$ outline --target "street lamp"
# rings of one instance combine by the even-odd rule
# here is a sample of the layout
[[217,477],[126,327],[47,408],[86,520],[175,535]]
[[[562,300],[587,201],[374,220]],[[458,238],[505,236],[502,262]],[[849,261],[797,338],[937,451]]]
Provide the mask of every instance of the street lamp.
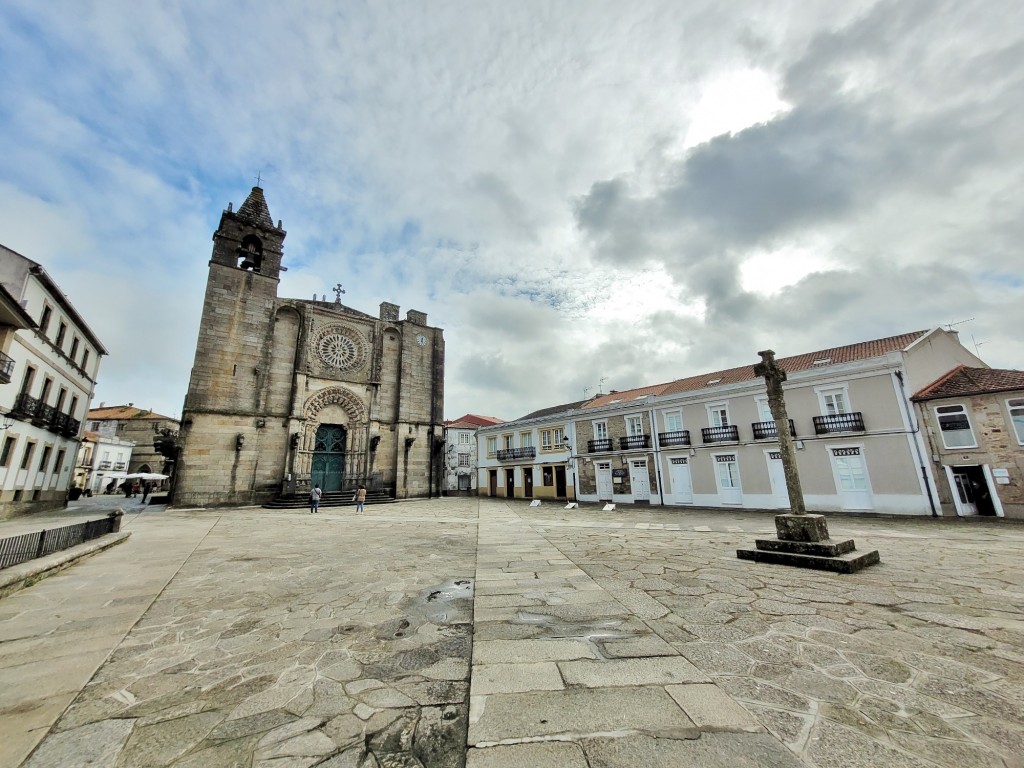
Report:
[[572,453],[571,439],[567,436],[563,436],[563,447],[569,454],[566,458],[566,463],[572,474],[572,486],[574,490],[574,502],[578,502],[577,479],[577,461],[580,457]]

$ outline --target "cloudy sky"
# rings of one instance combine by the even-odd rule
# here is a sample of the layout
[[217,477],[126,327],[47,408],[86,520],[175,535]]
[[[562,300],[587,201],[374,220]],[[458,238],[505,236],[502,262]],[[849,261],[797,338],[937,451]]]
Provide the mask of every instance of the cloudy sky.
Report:
[[992,367],[1024,368],[1024,3],[982,2],[710,2],[592,0],[424,2],[113,2],[4,0],[0,13],[0,242],[45,265],[108,348],[94,402],[131,403],[179,415],[194,351],[213,230],[229,200],[239,206],[260,171],[272,215],[288,230],[280,296],[310,298],[343,283],[348,305],[374,314],[381,300],[420,310],[446,331],[446,416],[475,412],[507,418],[596,392],[660,382],[757,361],[756,351],[771,346],[780,356],[951,323]]

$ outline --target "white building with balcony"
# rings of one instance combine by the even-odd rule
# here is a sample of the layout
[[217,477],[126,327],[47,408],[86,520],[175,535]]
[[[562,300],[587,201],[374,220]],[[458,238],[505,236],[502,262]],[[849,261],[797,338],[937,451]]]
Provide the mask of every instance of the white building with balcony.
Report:
[[0,245],[0,285],[21,311],[22,328],[8,325],[4,334],[0,402],[3,430],[0,439],[0,518],[57,508],[65,505],[86,410],[93,394],[101,356],[107,353],[103,346],[57,284],[38,263]]
[[129,471],[134,441],[126,440],[114,436],[86,430],[80,444],[75,465],[72,487],[91,494],[98,494],[114,491],[123,481]]
[[[753,364],[696,375],[657,385],[599,395],[587,401],[548,408],[479,432],[480,494],[508,498],[553,498],[593,502],[771,510],[786,509],[789,505],[779,446],[763,379],[755,374]],[[807,509],[916,515],[943,514],[941,501],[947,494],[939,487],[930,447],[909,396],[958,366],[987,367],[958,341],[956,333],[936,328],[779,358],[776,363],[788,373],[784,389]]]

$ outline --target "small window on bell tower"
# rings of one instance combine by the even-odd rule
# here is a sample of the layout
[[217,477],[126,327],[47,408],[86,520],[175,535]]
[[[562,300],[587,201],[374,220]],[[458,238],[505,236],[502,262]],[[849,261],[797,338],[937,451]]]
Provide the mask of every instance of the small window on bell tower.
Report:
[[259,272],[262,264],[262,244],[258,237],[254,235],[248,235],[243,240],[241,245],[238,250],[238,267],[244,270],[251,270],[255,272]]

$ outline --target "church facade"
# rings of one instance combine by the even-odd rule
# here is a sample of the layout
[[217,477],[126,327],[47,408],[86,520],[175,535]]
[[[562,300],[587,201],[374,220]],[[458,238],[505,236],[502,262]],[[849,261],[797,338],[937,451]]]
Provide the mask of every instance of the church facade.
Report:
[[174,506],[224,506],[261,504],[283,494],[306,494],[315,483],[326,492],[351,492],[359,485],[399,498],[433,496],[442,486],[444,351],[443,330],[428,325],[426,314],[411,310],[400,320],[398,306],[383,302],[377,317],[343,305],[339,296],[334,302],[278,298],[285,232],[271,217],[262,189],[256,186],[236,212],[229,203],[213,236],[213,248],[194,363],[183,408],[173,498]]

